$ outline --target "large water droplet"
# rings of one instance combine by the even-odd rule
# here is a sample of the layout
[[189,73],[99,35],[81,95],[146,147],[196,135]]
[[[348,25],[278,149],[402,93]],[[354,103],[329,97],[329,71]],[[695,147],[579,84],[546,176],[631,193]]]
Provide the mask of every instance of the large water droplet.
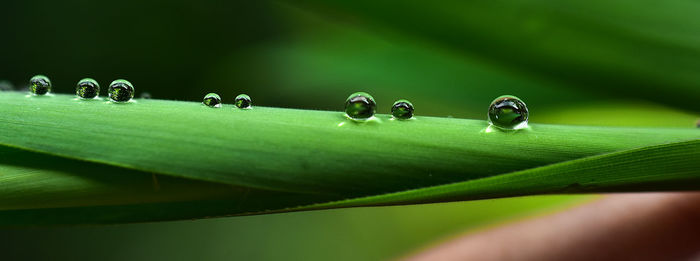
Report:
[[108,93],[111,100],[115,102],[127,102],[131,100],[134,96],[134,88],[132,84],[128,81],[123,79],[119,79],[112,82],[109,86]]
[[0,91],[10,91],[14,90],[14,88],[13,84],[9,81],[5,80],[1,80],[0,83]]
[[357,120],[366,120],[370,118],[375,114],[376,110],[376,104],[374,98],[369,94],[365,92],[357,92],[350,95],[347,99],[345,105],[345,110],[346,116],[352,119]]
[[218,108],[221,107],[221,99],[219,95],[215,93],[209,93],[207,94],[206,94],[203,100],[203,104],[207,106],[212,107]]
[[524,102],[515,96],[509,95],[504,95],[495,99],[491,104],[488,111],[488,117],[489,123],[499,128],[507,130],[513,130],[525,128],[527,127],[529,112]]
[[48,77],[47,77],[43,75],[37,75],[33,77],[32,77],[29,82],[29,89],[32,94],[37,95],[44,95],[50,92],[51,90],[51,82]]
[[100,89],[98,82],[91,78],[85,78],[80,80],[77,84],[76,91],[76,95],[83,99],[92,99],[98,96]]
[[403,99],[396,101],[393,105],[391,109],[392,116],[397,119],[411,119],[413,116],[414,108],[411,102],[407,100]]
[[242,109],[250,109],[252,105],[252,101],[250,97],[248,95],[244,94],[241,94],[237,96],[234,101],[235,106]]

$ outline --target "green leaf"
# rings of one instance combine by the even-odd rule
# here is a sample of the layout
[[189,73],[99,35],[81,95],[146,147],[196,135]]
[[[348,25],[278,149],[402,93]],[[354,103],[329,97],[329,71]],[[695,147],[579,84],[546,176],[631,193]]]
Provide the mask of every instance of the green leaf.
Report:
[[399,2],[352,1],[291,0],[291,5],[321,14],[333,20],[360,25],[371,31],[379,31],[388,38],[404,35],[408,39],[434,43],[468,57],[475,56],[502,66],[506,70],[522,72],[546,79],[566,82],[565,86],[595,91],[602,94],[656,101],[694,111],[700,110],[700,105],[692,101],[700,97],[700,78],[696,72],[700,69],[700,51],[697,37],[693,36],[700,28],[694,18],[700,9],[700,4],[686,1],[677,1],[661,4],[651,1],[626,1],[611,3],[607,1],[584,1],[564,6],[553,0],[525,1],[443,1],[438,4],[427,5],[422,2],[403,1]]
[[[462,118],[480,118],[484,116],[488,102],[503,94],[512,94],[524,99],[533,111],[541,111],[547,108],[569,106],[574,103],[599,100],[603,96],[588,88],[572,88],[571,84],[519,72],[473,55],[465,55],[430,41],[416,41],[415,37],[384,33],[369,26],[341,21],[336,17],[331,17],[284,5],[279,12],[285,15],[294,28],[294,37],[288,40],[261,45],[240,55],[230,55],[215,73],[201,80],[205,86],[242,86],[246,92],[256,93],[267,102],[306,109],[311,103],[313,108],[341,109],[337,100],[327,97],[346,96],[360,89],[372,94],[376,100],[380,111],[387,112],[394,100],[407,97],[420,111],[420,115],[441,116],[449,115]],[[268,95],[266,91],[244,86],[275,86],[273,95]],[[231,75],[222,79],[218,74]],[[241,90],[226,90],[232,92]]]
[[[612,128],[532,124],[532,129],[515,132],[504,132],[488,128],[485,121],[447,118],[419,117],[409,121],[396,121],[379,114],[374,122],[358,123],[346,119],[341,112],[316,111],[255,107],[251,110],[239,110],[228,104],[219,109],[209,108],[198,103],[152,100],[141,100],[126,104],[114,104],[101,100],[81,101],[67,95],[37,97],[16,93],[1,93],[0,104],[1,159],[0,224],[66,224],[152,221],[265,212],[330,201],[389,193],[471,180],[617,151],[665,143],[699,139],[700,132],[690,128]],[[648,184],[636,184],[655,169],[647,168],[623,184],[636,188],[655,190]],[[564,177],[556,185],[568,185],[578,181]],[[665,181],[679,181],[670,175]],[[681,163],[679,167],[698,167]],[[547,185],[534,182],[535,187]]]
[[346,207],[390,205],[443,202],[541,194],[647,191],[678,190],[697,190],[700,186],[700,140],[689,141],[652,146],[584,158],[507,174],[462,182],[382,195],[329,203],[300,208],[301,210]]

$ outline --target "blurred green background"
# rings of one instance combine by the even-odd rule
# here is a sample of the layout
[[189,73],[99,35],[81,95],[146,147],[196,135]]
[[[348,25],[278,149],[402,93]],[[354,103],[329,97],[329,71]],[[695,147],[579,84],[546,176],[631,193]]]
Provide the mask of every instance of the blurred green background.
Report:
[[[341,110],[345,98],[354,91],[367,91],[377,99],[379,113],[388,113],[394,99],[411,99],[418,115],[484,118],[490,101],[501,94],[516,94],[529,105],[532,122],[545,123],[629,126],[694,127],[700,108],[700,2],[675,0],[569,1],[540,0],[474,1],[302,1],[102,1],[72,0],[64,1],[0,1],[0,80],[9,81],[20,90],[34,74],[44,74],[52,78],[55,93],[73,93],[77,81],[85,76],[97,79],[104,89],[114,78],[130,79],[138,93],[149,92],[154,98],[199,101],[207,92],[217,92],[229,104],[238,93],[249,93],[255,105],[312,109]],[[332,260],[379,260],[401,256],[462,233],[535,214],[549,212],[594,198],[590,196],[544,196],[415,206],[349,209],[150,224],[135,224],[95,227],[0,229],[0,250],[5,257],[86,260],[213,259]]]

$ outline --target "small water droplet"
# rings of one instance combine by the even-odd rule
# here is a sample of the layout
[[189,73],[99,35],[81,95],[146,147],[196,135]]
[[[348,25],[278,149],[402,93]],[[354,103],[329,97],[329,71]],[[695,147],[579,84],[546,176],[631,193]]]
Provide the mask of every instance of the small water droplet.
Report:
[[207,106],[212,107],[218,108],[221,107],[221,99],[219,95],[215,93],[209,93],[207,94],[206,94],[203,100],[203,104]]
[[80,80],[77,84],[76,91],[76,95],[81,98],[84,99],[92,99],[97,97],[99,93],[100,89],[98,82],[91,78],[85,78]]
[[14,88],[13,84],[9,81],[5,80],[1,80],[0,83],[0,91],[10,91],[14,90]]
[[152,99],[152,95],[148,92],[143,92],[138,96],[142,99]]
[[244,94],[241,94],[237,96],[234,101],[235,106],[242,109],[250,109],[252,105],[252,101],[250,97],[248,95]]
[[499,128],[507,130],[515,130],[525,128],[527,127],[529,112],[524,102],[520,99],[511,95],[503,95],[494,100],[489,107],[488,114],[488,119],[489,123]]
[[392,116],[397,119],[410,119],[413,117],[414,107],[410,101],[403,99],[396,101],[393,105],[391,109]]
[[131,100],[134,96],[134,88],[132,84],[128,81],[123,79],[119,79],[112,82],[109,86],[108,93],[111,100],[115,102],[127,102]]
[[376,104],[374,98],[369,94],[365,92],[357,92],[350,95],[347,99],[345,105],[345,113],[348,118],[355,120],[366,120],[370,118],[375,114],[376,110]]
[[49,78],[43,75],[37,75],[33,77],[32,77],[29,82],[29,89],[32,94],[37,95],[44,95],[50,92],[51,90],[51,82]]
[[699,128],[700,128],[700,118],[696,123],[696,127]]

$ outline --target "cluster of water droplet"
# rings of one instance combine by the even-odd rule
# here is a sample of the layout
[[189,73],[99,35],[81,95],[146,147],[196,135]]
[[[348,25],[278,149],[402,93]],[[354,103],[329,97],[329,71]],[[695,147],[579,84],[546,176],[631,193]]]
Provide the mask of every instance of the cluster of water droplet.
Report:
[[[517,97],[510,95],[504,95],[498,97],[491,102],[487,113],[489,125],[502,130],[518,130],[528,127],[529,110],[523,101]],[[372,96],[365,92],[357,92],[350,95],[345,101],[345,116],[355,121],[366,121],[372,119],[376,111],[377,104]],[[128,80],[118,79],[110,83],[108,90],[108,97],[113,102],[120,103],[132,101],[134,95],[134,87]],[[92,78],[83,78],[76,84],[76,95],[82,99],[97,99],[100,91],[100,84]],[[32,95],[39,96],[49,94],[52,89],[52,81],[45,75],[35,75],[30,80],[27,88]],[[392,119],[403,120],[414,119],[414,106],[409,100],[401,99],[394,102],[391,108]],[[221,97],[215,93],[207,93],[201,103],[209,107],[218,108],[222,106]],[[252,101],[249,95],[241,94],[234,98],[234,104],[238,109],[252,109]],[[1,80],[0,85],[0,91],[11,91],[15,87],[8,81]],[[141,99],[150,99],[152,95],[143,92]],[[695,124],[700,129],[700,119]]]
[[[490,125],[505,130],[516,130],[526,128],[528,123],[529,112],[524,102],[520,99],[511,95],[503,95],[492,101],[488,110],[488,121]],[[357,92],[350,95],[345,101],[345,115],[349,118],[356,121],[366,121],[373,118],[377,107],[375,100],[371,95],[365,92]],[[128,81],[121,78],[110,83],[108,90],[108,96],[111,101],[119,103],[131,101],[134,96],[134,86]],[[76,95],[82,99],[96,99],[100,91],[100,84],[92,78],[85,78],[78,81],[76,88]],[[391,108],[391,114],[394,119],[403,120],[412,119],[414,114],[414,106],[410,101],[402,99],[394,102]],[[29,80],[29,91],[34,95],[45,95],[51,92],[52,85],[50,79],[43,75],[36,75]],[[204,98],[202,103],[209,107],[220,108],[222,104],[221,97],[215,93],[207,93]],[[252,105],[251,97],[243,93],[234,98],[234,105],[241,109],[250,109]],[[8,82],[0,82],[1,90],[11,90],[13,86]],[[145,99],[150,98],[150,94],[143,93]]]
[[[130,101],[134,96],[134,87],[129,81],[122,79],[114,80],[109,86],[108,91],[108,96],[111,101],[121,103]],[[82,99],[97,99],[100,91],[100,86],[98,82],[91,78],[85,78],[80,80],[79,80],[76,86],[76,95]],[[51,92],[52,86],[50,79],[43,75],[36,75],[29,80],[29,90],[31,94],[38,96],[49,94]]]
[[[371,119],[376,112],[376,103],[373,97],[369,94],[365,92],[357,92],[352,94],[346,99],[345,106],[345,115],[349,118],[358,121],[365,121]],[[410,101],[402,99],[395,102],[392,106],[391,111],[393,118],[401,120],[411,119],[413,116],[414,107]]]
[[[207,106],[215,108],[220,108],[222,103],[221,97],[215,93],[209,93],[205,95],[202,103]],[[252,100],[247,94],[241,94],[234,98],[234,104],[237,108],[244,109],[252,109]]]
[[[516,130],[526,128],[528,122],[529,112],[524,102],[520,99],[511,95],[505,95],[497,98],[490,104],[488,112],[488,120],[489,124],[503,130]],[[352,94],[346,99],[345,106],[345,116],[356,121],[365,121],[371,119],[376,112],[376,103],[373,97],[369,94],[365,92],[357,92]],[[402,99],[397,101],[392,105],[391,112],[393,118],[401,120],[412,119],[414,114],[414,106],[409,100]]]

